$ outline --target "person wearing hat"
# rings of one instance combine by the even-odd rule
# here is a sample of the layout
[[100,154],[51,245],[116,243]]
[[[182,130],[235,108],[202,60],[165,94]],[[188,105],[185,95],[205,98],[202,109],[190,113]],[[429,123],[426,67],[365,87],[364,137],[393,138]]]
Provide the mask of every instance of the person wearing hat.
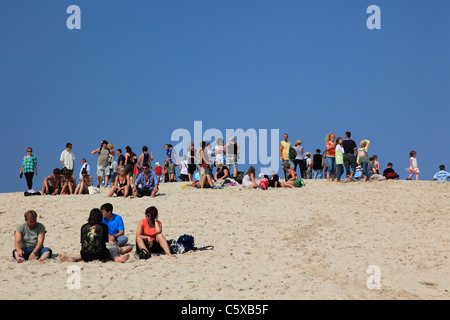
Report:
[[159,162],[156,162],[155,164],[155,168],[153,169],[155,172],[159,181],[162,182],[161,179],[162,176],[164,171],[162,167],[161,167]]
[[110,172],[109,163],[109,159],[111,152],[107,147],[108,143],[106,140],[102,140],[101,147],[96,149],[91,152],[91,154],[98,154],[97,171],[97,181],[98,183],[97,188],[99,188],[101,184],[103,178],[104,176],[104,186],[106,187],[108,183]]

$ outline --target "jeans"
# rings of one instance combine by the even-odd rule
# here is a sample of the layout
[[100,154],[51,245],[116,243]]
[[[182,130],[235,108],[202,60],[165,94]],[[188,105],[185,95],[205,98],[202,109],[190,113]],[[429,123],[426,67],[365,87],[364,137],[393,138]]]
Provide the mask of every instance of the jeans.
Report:
[[336,175],[337,181],[340,181],[342,175],[344,171],[344,169],[343,164],[338,164],[337,167],[337,177]]
[[[24,252],[23,257],[25,260],[28,260],[29,256],[30,256],[34,249],[34,247],[32,248],[21,248],[23,252]],[[37,253],[37,258],[40,258],[42,254],[48,251],[50,251],[50,257],[52,253],[52,251],[51,249],[47,247],[42,247]],[[12,253],[13,258],[15,259],[14,252],[16,252],[15,248]]]
[[121,247],[125,246],[128,242],[128,237],[126,235],[122,235],[118,237],[117,238],[117,244],[120,248]]
[[[356,163],[356,158],[354,154],[344,154],[343,157],[346,174],[347,178],[349,176],[351,172],[354,173],[355,173],[357,164]],[[350,168],[351,166],[351,170],[350,172]]]
[[327,175],[335,175],[336,173],[336,166],[335,157],[326,156],[325,161],[326,159],[327,167]]
[[313,169],[312,172],[312,179],[323,179],[323,169],[319,169],[317,170]]
[[363,175],[366,177],[368,177],[368,172],[367,167],[368,169],[368,163],[361,163],[360,165],[362,166],[363,170]]

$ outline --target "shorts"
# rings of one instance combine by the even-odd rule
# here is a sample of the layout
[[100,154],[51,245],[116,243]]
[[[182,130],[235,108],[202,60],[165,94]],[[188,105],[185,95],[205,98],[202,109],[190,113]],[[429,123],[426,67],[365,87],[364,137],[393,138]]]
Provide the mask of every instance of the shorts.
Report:
[[209,165],[207,165],[204,167],[203,168],[200,164],[198,167],[198,171],[200,175],[204,175],[209,174],[211,173],[211,169]]
[[293,161],[289,160],[281,160],[282,166],[283,171],[284,169],[284,165],[287,163],[289,163],[290,169],[294,169],[295,167],[295,163],[294,165]]
[[109,176],[110,174],[110,170],[109,166],[98,166],[97,169],[97,176]]
[[[152,240],[152,245],[150,248],[147,241],[144,241],[145,245],[145,248],[148,252],[153,253],[162,253],[164,252],[162,248],[159,243],[155,240]],[[139,254],[141,250],[142,249],[138,249],[140,248],[136,246],[136,252]]]
[[233,168],[237,168],[238,166],[237,160],[237,156],[235,155],[228,155],[226,159],[227,161],[227,165],[229,169]]
[[168,173],[171,174],[175,173],[176,164],[172,163],[169,164]]
[[301,187],[302,187],[301,180],[299,179],[297,179],[293,181],[294,187],[298,188]]
[[152,192],[153,192],[153,188],[150,189],[149,187],[145,187],[141,188],[137,188],[137,197],[150,196],[151,196]]
[[134,173],[133,174],[134,170],[134,164],[132,163],[128,163],[130,164],[127,164],[125,168],[126,170],[127,175],[133,175]]
[[194,173],[196,169],[196,165],[194,164],[188,164],[188,173],[190,174],[194,174]]
[[106,247],[109,252],[110,258],[112,260],[114,260],[115,257],[119,256],[119,252],[117,246],[113,244],[107,243],[106,242]]

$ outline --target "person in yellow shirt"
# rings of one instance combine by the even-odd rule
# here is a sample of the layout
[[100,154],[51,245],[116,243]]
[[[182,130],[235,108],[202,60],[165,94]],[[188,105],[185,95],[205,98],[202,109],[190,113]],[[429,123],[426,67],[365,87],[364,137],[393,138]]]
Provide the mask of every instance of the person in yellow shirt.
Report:
[[291,145],[291,144],[288,140],[288,134],[283,134],[283,139],[280,143],[279,148],[280,158],[282,165],[283,170],[285,175],[285,179],[286,179],[286,175],[285,164],[288,163],[291,169],[294,169],[294,163],[290,160],[289,156],[289,152]]

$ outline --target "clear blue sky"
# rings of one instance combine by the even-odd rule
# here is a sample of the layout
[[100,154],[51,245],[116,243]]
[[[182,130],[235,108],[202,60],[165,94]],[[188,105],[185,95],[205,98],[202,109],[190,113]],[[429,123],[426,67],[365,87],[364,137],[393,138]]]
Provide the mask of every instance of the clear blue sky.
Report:
[[[164,144],[169,143],[172,132],[179,128],[193,130],[194,120],[202,120],[204,129],[276,129],[289,134],[291,140],[302,139],[306,152],[324,148],[324,136],[331,131],[340,137],[349,129],[358,143],[362,138],[372,140],[369,155],[377,154],[383,170],[390,160],[402,179],[407,178],[405,168],[409,166],[409,151],[416,150],[421,174],[419,179],[429,180],[442,163],[450,170],[448,141],[450,58],[450,0],[369,1],[342,0],[296,1],[255,0],[223,1],[214,0],[174,1],[93,1],[79,0],[13,1],[1,0],[0,5],[1,73],[0,84],[2,120],[0,128],[1,150],[0,192],[27,191],[25,180],[19,180],[19,169],[27,147],[32,146],[38,159],[39,174],[34,180],[34,189],[40,190],[44,177],[60,166],[59,157],[67,142],[73,143],[78,173],[81,158],[86,156],[95,174],[97,157],[89,154],[105,139],[123,149],[128,144],[137,152],[146,144],[160,162],[164,160]],[[73,3],[81,8],[81,30],[68,30],[66,8]],[[381,8],[381,30],[368,30],[366,8],[373,3]]]

